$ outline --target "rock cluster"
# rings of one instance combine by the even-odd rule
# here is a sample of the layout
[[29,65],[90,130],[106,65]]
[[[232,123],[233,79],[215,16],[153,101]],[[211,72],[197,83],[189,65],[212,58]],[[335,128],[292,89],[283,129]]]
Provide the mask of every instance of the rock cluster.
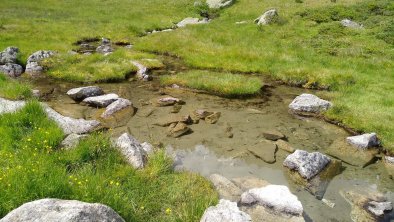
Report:
[[17,64],[17,59],[19,51],[20,50],[16,47],[7,47],[6,49],[1,52],[0,53],[0,73],[3,73],[11,77],[15,78],[20,76],[23,72],[23,68],[21,65]]
[[26,203],[7,214],[4,218],[0,219],[0,222],[21,222],[46,221],[69,222],[93,221],[112,222],[124,222],[124,219],[119,216],[114,210],[107,206],[101,204],[95,203],[94,204],[82,202],[74,200],[46,199],[42,199]]
[[39,64],[39,62],[56,54],[54,53],[56,52],[52,51],[39,50],[28,57],[27,62],[26,68],[25,72],[33,76],[39,75],[40,74],[44,71],[43,67]]

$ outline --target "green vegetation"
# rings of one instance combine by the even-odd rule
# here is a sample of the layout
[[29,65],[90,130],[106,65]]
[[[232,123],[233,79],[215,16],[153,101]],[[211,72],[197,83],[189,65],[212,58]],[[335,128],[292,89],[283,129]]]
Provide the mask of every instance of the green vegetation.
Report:
[[140,62],[150,68],[158,68],[164,65],[157,60],[146,58],[155,58],[151,54],[135,52],[127,49],[119,49],[114,52],[106,56],[99,54],[93,54],[88,56],[77,54],[61,54],[47,59],[41,62],[41,64],[46,70],[46,74],[52,77],[77,82],[91,82],[116,81],[125,80],[125,78],[138,70],[131,62],[133,60],[137,60],[145,58]]
[[111,207],[116,211],[127,221],[197,221],[208,206],[216,203],[217,195],[209,183],[201,177],[190,173],[176,173],[171,170],[172,161],[160,150],[150,158],[148,166],[143,170],[135,170],[127,164],[120,154],[112,147],[106,134],[93,134],[79,144],[75,149],[65,150],[57,148],[63,137],[61,129],[57,127],[55,123],[47,119],[39,103],[33,102],[17,113],[0,115],[0,218],[11,210],[26,202],[47,197],[66,199],[76,199],[87,202],[97,202],[105,204]]
[[228,97],[234,97],[248,95],[252,95],[257,93],[261,90],[262,82],[259,78],[255,77],[248,77],[244,75],[235,74],[227,73],[221,73],[205,71],[199,71],[195,70],[184,73],[181,73],[174,75],[161,76],[161,83],[167,85],[176,84],[194,89],[203,90],[211,93]]
[[0,74],[0,97],[15,100],[30,98],[31,98],[32,94],[32,92],[29,85],[25,83],[21,83],[16,80],[10,78],[1,73]]

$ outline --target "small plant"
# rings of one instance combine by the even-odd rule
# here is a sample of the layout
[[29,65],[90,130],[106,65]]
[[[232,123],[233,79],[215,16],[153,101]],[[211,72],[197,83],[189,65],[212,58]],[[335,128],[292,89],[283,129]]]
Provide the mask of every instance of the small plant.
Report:
[[295,0],[296,3],[303,3],[303,0]]

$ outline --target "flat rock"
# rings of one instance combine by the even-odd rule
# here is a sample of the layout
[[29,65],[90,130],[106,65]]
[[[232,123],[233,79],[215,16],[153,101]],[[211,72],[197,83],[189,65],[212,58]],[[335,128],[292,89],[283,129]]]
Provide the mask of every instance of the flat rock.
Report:
[[280,139],[275,142],[275,143],[279,149],[281,149],[287,152],[292,153],[295,151],[295,148],[292,146],[287,142],[283,140]]
[[171,137],[176,138],[186,134],[190,132],[191,130],[185,123],[179,122],[178,123],[174,123],[169,126],[168,130],[167,135]]
[[61,147],[67,150],[67,149],[71,149],[76,147],[83,138],[87,137],[87,135],[81,135],[73,133],[73,134],[68,135],[62,142],[61,145]]
[[209,23],[209,20],[208,19],[204,19],[194,18],[189,17],[184,19],[178,23],[177,24],[176,26],[179,28],[185,27],[185,26],[189,25],[204,24]]
[[119,96],[117,94],[111,93],[112,94],[108,94],[99,96],[90,97],[86,98],[82,101],[84,104],[87,104],[94,107],[98,107],[103,108],[101,107],[106,107],[119,99]]
[[237,202],[239,199],[242,193],[241,189],[233,183],[233,182],[219,174],[213,174],[211,175],[210,175],[209,179],[213,184],[215,188],[218,192],[221,198],[228,200]]
[[70,89],[67,93],[67,95],[76,101],[81,101],[86,98],[91,97],[100,96],[104,94],[104,92],[100,87],[96,86],[89,86],[85,87],[82,87]]
[[343,161],[344,162],[354,166],[363,167],[367,166],[375,161],[376,157],[374,156],[379,153],[377,149],[371,149],[363,150],[355,147],[349,144],[344,140],[340,139],[333,142],[328,148],[325,152],[329,155],[337,158]]
[[257,25],[268,25],[273,23],[278,19],[279,15],[276,9],[272,9],[265,12],[259,17],[255,20],[255,23],[257,23]]
[[208,124],[213,124],[217,123],[221,115],[221,112],[216,112],[206,117],[205,118],[205,122],[210,123]]
[[264,187],[271,184],[266,181],[252,176],[244,176],[246,177],[241,177],[232,179],[232,182],[243,191],[246,191],[255,188],[259,188]]
[[155,99],[151,100],[152,104],[159,107],[167,106],[171,106],[175,104],[183,104],[183,101],[180,99],[174,97],[168,96],[162,96],[162,97]]
[[364,26],[360,24],[349,19],[344,19],[340,21],[341,25],[344,27],[350,28],[353,29],[362,29],[363,27]]
[[1,98],[0,99],[0,114],[8,113],[12,113],[17,111],[23,108],[26,104],[26,102],[22,101],[14,101],[8,100]]
[[115,113],[125,109],[129,107],[132,107],[132,105],[131,101],[126,99],[120,98],[119,99],[112,103],[108,106],[107,105],[106,109],[101,115],[102,118],[107,118],[115,114]]
[[192,123],[192,120],[189,115],[184,116],[178,115],[169,115],[168,117],[162,118],[157,121],[154,125],[165,127],[170,126],[171,124],[180,122],[183,123],[188,124]]
[[4,50],[0,52],[0,65],[5,65],[3,64],[11,63],[13,64],[17,62],[18,52],[19,54],[19,49],[16,47],[11,47],[13,46],[9,47],[8,47]]
[[116,146],[125,157],[128,163],[137,169],[140,169],[145,167],[147,160],[147,154],[139,142],[132,136],[126,133],[124,133],[117,139],[115,144]]
[[360,149],[367,149],[367,148],[379,146],[379,141],[377,137],[376,133],[368,133],[370,134],[366,134],[348,137],[346,139],[347,142],[352,145]]
[[383,194],[375,192],[365,191],[360,191],[350,190],[348,191],[340,191],[341,196],[351,205],[352,209],[350,215],[352,221],[359,222],[368,222],[379,221],[384,214],[390,212],[392,209],[392,203],[387,201]]
[[210,208],[206,209],[200,221],[201,222],[250,222],[252,221],[250,216],[244,212],[240,211],[237,205],[237,203],[227,200],[221,199],[218,205],[209,207]]
[[48,118],[49,118],[56,122],[66,135],[73,134],[71,133],[80,134],[84,134],[89,133],[95,130],[100,126],[100,122],[99,122],[95,120],[75,119],[70,117],[66,117],[60,114],[45,104],[43,104],[44,109],[47,114]]
[[211,115],[215,113],[213,112],[211,112],[204,109],[198,109],[194,111],[193,110],[192,116],[194,116],[196,118],[201,119],[205,119],[206,117]]
[[296,150],[296,151],[288,156],[287,157],[283,163],[284,166],[292,170],[298,171],[299,174],[304,178],[309,180],[315,176],[323,170],[331,160],[328,156],[325,155],[318,152],[309,153],[306,151],[300,150]]
[[10,77],[15,78],[21,76],[23,72],[23,68],[22,66],[18,64],[7,63],[4,65],[0,65],[0,73],[3,73]]
[[46,199],[42,199],[26,203],[10,212],[5,217],[0,220],[0,222],[34,222],[41,221],[72,222],[87,222],[91,221],[112,222],[124,222],[124,220],[113,210],[109,207],[101,204],[95,203],[94,204],[82,202],[74,200]]
[[296,113],[304,113],[302,112],[311,113],[319,113],[319,112],[328,110],[332,105],[333,104],[325,100],[323,100],[316,96],[311,94],[303,94],[301,95],[296,97],[289,106],[290,110]]
[[275,155],[277,150],[277,146],[274,144],[269,142],[263,141],[262,141],[255,145],[253,145],[248,147],[248,151],[254,155],[255,156],[261,159],[265,162],[270,163],[270,164],[276,162],[276,157]]
[[264,207],[275,213],[282,215],[290,215],[301,216],[303,212],[303,207],[301,203],[296,196],[292,194],[286,186],[278,185],[268,185],[261,188],[255,188],[243,193],[241,196],[240,204],[249,206],[252,205],[259,205]]
[[207,0],[206,2],[209,8],[216,9],[217,9],[229,6],[233,3],[233,0]]
[[265,139],[273,141],[276,141],[280,139],[284,139],[285,137],[285,135],[280,132],[276,130],[267,130],[262,133],[262,135],[263,135]]

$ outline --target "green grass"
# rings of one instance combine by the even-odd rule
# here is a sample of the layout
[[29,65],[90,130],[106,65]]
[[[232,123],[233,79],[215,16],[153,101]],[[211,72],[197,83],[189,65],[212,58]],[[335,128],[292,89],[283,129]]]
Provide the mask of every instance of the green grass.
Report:
[[250,77],[243,75],[227,73],[222,73],[206,71],[200,71],[197,70],[184,73],[181,73],[174,75],[161,76],[161,83],[165,85],[177,84],[183,86],[194,89],[203,90],[215,94],[228,97],[236,97],[248,95],[252,95],[256,94],[260,91],[262,86],[262,82],[259,78],[255,77]]
[[161,62],[153,59],[149,60],[148,58],[154,58],[154,55],[150,54],[137,52],[126,49],[119,49],[114,52],[106,56],[99,54],[85,55],[75,54],[77,55],[69,54],[60,54],[47,59],[41,62],[41,63],[46,70],[46,74],[54,78],[77,82],[107,82],[124,80],[133,73],[137,72],[137,68],[130,62],[133,60],[139,60],[149,68],[158,68],[164,66]]
[[[147,36],[136,42],[135,49],[169,54],[182,58],[189,66],[235,72],[254,72],[285,81],[291,85],[302,86],[306,88],[318,88],[329,89],[330,93],[319,93],[334,103],[335,107],[325,115],[335,119],[361,132],[377,132],[385,148],[394,152],[394,90],[394,54],[393,35],[394,3],[390,1],[352,0],[345,0],[334,2],[322,0],[309,0],[298,3],[293,0],[267,1],[243,0],[222,11],[220,16],[207,25],[191,26],[171,32]],[[269,8],[277,8],[282,19],[282,23],[258,28],[252,21]],[[347,29],[339,25],[339,20],[349,18],[363,24],[365,28],[361,30]],[[239,21],[247,21],[247,24],[234,24]],[[165,44],[161,43],[165,38]]]
[[20,83],[18,80],[12,79],[1,73],[0,74],[0,97],[15,100],[30,98],[32,97],[32,92],[29,85],[25,83]]
[[207,206],[217,203],[217,195],[209,183],[200,176],[188,173],[176,173],[171,170],[172,161],[160,150],[150,158],[147,168],[138,171],[129,166],[117,150],[112,147],[106,134],[93,134],[79,144],[74,150],[64,150],[57,148],[63,137],[61,129],[48,119],[38,103],[33,102],[17,113],[0,115],[0,218],[13,209],[26,202],[42,198],[48,198],[75,199],[87,202],[98,202],[108,205],[117,212],[127,221],[198,221]]

